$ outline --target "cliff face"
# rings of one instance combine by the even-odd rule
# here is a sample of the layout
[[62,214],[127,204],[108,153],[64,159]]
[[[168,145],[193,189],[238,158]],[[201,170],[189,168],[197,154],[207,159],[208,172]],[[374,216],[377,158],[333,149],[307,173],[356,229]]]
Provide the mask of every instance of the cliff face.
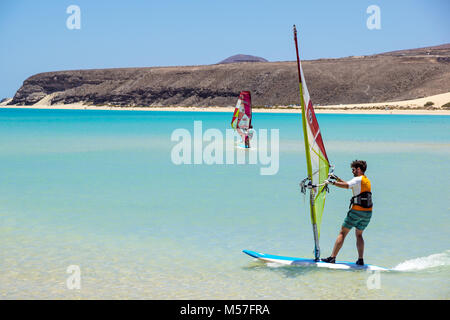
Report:
[[[227,106],[234,105],[240,90],[251,90],[253,104],[258,106],[299,104],[298,80],[296,62],[249,62],[198,66],[79,70],[41,73],[26,79],[9,104],[22,105],[32,105],[52,93],[50,104],[84,103],[94,105],[139,106]],[[314,103],[322,105],[379,102],[412,99],[450,91],[450,44],[437,47],[394,52],[370,56],[333,59],[324,59],[302,62],[307,84]]]

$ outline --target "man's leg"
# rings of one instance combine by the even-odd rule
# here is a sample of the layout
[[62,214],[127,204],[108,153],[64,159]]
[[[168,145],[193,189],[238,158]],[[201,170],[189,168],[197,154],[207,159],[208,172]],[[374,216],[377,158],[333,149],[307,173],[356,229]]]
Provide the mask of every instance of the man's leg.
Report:
[[363,259],[364,251],[364,240],[362,234],[363,234],[363,230],[360,230],[356,228],[355,229],[356,243],[358,254],[358,259]]
[[242,143],[245,143],[245,135],[240,128],[236,128],[237,133],[238,133],[241,138]]
[[342,227],[340,232],[336,240],[332,253],[331,257],[336,257],[342,246],[344,242],[346,236],[350,230],[349,228],[343,227]]

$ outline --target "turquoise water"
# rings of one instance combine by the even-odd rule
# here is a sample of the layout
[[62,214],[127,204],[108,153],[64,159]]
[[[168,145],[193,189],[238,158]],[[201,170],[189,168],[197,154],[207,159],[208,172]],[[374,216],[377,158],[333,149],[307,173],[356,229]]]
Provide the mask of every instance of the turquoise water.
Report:
[[[349,163],[356,158],[368,161],[367,175],[372,181],[375,207],[372,220],[365,232],[365,262],[396,270],[378,275],[377,290],[367,284],[376,275],[361,271],[346,271],[267,265],[256,261],[242,253],[244,249],[289,256],[312,257],[313,241],[307,203],[297,187],[306,172],[304,150],[299,115],[254,113],[254,129],[279,129],[279,171],[274,175],[260,175],[261,164],[174,165],[171,158],[172,148],[178,143],[170,140],[174,129],[184,128],[193,133],[194,120],[202,120],[203,129],[216,128],[226,133],[232,114],[203,112],[170,112],[1,109],[0,114],[0,293],[3,299],[365,299],[450,299],[449,201],[450,116],[344,115],[319,114],[318,118],[329,157],[336,167],[336,175],[346,179],[352,178]],[[333,188],[328,196],[321,232],[322,256],[328,256],[346,213],[351,191]],[[346,240],[337,260],[356,261],[355,238],[352,231]],[[69,265],[79,266],[81,273],[81,289],[71,289],[66,286]]]

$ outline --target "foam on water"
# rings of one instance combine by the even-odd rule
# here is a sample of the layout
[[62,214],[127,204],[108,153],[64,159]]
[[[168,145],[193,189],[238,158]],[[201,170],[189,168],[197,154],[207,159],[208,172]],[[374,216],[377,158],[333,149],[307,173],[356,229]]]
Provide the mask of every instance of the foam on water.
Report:
[[393,270],[400,271],[416,271],[434,268],[442,266],[450,266],[450,249],[442,253],[434,254],[425,257],[421,257],[405,261],[399,264],[393,268]]

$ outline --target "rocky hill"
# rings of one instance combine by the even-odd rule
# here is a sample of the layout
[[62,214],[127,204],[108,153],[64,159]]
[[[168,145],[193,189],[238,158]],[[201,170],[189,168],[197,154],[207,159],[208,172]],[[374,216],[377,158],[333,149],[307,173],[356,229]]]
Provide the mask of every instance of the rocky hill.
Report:
[[[234,104],[238,95],[241,90],[251,90],[253,104],[257,106],[299,104],[299,98],[296,62],[241,62],[200,66],[161,67],[62,71],[41,73],[26,79],[9,104],[20,105],[32,105],[44,98],[48,99],[50,104],[63,104],[76,103],[92,105],[137,106],[229,106]],[[450,44],[440,46],[391,52],[368,56],[349,57],[336,59],[321,59],[301,62],[314,104],[322,105],[379,102],[412,99],[443,93],[450,92]]]
[[238,54],[227,58],[218,63],[221,64],[232,63],[247,62],[268,62],[268,60],[264,59],[265,58],[250,55]]

